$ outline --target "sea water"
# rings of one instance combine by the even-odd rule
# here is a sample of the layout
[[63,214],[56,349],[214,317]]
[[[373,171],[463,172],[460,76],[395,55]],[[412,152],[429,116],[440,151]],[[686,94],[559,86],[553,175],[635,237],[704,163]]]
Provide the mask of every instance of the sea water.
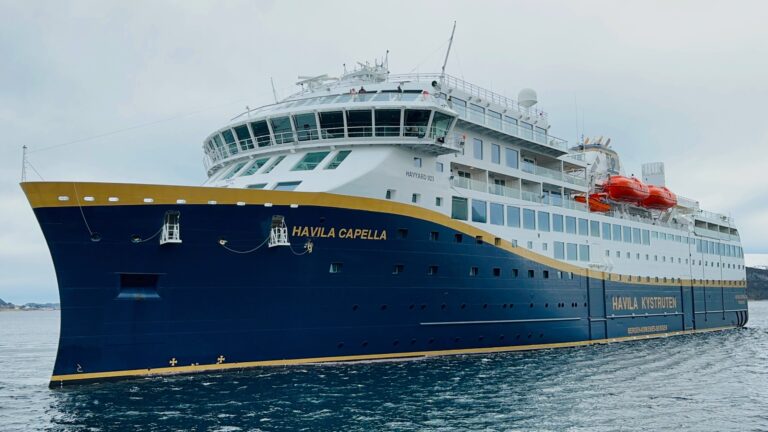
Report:
[[44,430],[67,431],[433,431],[768,431],[768,302],[751,302],[749,327],[729,331],[565,349],[434,358],[406,361],[261,368],[221,373],[149,378],[48,389],[58,336],[59,312],[0,312],[0,431]]

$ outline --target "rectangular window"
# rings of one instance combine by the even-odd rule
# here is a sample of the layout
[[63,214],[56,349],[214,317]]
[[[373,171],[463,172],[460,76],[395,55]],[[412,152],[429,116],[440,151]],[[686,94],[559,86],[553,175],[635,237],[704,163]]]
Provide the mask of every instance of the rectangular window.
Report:
[[223,136],[229,150],[229,153],[233,155],[238,153],[238,148],[233,132],[229,129],[222,131],[222,136]]
[[640,228],[632,228],[632,235],[633,243],[637,244],[641,244],[642,239],[641,238],[641,232]]
[[563,215],[556,214],[552,214],[552,219],[553,231],[558,232],[563,232],[564,228]]
[[535,277],[535,273],[534,270],[530,269],[527,271],[528,277],[529,278],[533,278]]
[[440,207],[442,206],[442,197],[436,197],[435,200],[435,206]]
[[578,245],[573,243],[567,243],[566,250],[566,259],[570,261],[576,261],[578,257],[578,253],[577,251]]
[[267,183],[260,183],[258,184],[250,184],[245,187],[248,189],[263,189],[266,187]]
[[642,230],[642,244],[646,245],[650,245],[650,231],[648,230]]
[[452,199],[452,218],[460,220],[468,220],[468,202],[467,198],[457,197],[453,196]]
[[484,223],[487,222],[487,205],[486,201],[472,199],[472,222],[480,222]]
[[602,223],[602,238],[605,240],[611,240],[611,224],[609,223]]
[[531,209],[523,209],[523,228],[531,230],[536,230],[535,211]]
[[470,267],[469,275],[472,276],[477,276],[479,272],[479,271],[478,267]]
[[562,242],[555,241],[554,244],[554,258],[557,259],[561,259],[561,260],[565,259],[565,244]]
[[322,112],[318,113],[319,119],[320,119],[321,135],[323,139],[327,139],[344,138],[345,135],[344,130],[344,122],[343,113],[340,111],[334,111],[330,112]]
[[507,116],[503,116],[503,127],[504,131],[509,133],[513,135],[517,135],[517,130],[518,120],[515,118]]
[[311,170],[315,169],[330,152],[328,151],[323,151],[321,152],[313,152],[305,154],[302,158],[292,169],[292,171],[302,171]]
[[579,245],[579,260],[585,262],[589,262],[590,258],[589,247],[589,245]]
[[433,241],[437,241],[439,238],[439,232],[437,231],[431,231],[430,234],[430,240]]
[[496,225],[504,225],[504,205],[496,203],[490,203],[490,223]]
[[285,155],[281,155],[274,159],[268,167],[264,170],[263,174],[270,173],[285,157]]
[[[400,129],[401,111],[398,109],[376,109],[374,113],[376,129],[375,132],[376,136],[385,137],[400,136]],[[429,111],[427,111],[427,120],[429,117]]]
[[474,139],[473,140],[473,155],[475,159],[482,160],[483,158],[483,144],[482,140],[476,138]]
[[501,120],[502,116],[500,113],[492,111],[493,110],[489,110],[487,111],[488,117],[488,126],[489,126],[498,130],[502,130],[502,122]]
[[288,182],[281,182],[277,183],[273,190],[280,191],[290,191],[295,190],[297,186],[301,184],[301,181],[292,181]]
[[436,171],[439,172],[444,172],[444,164],[441,162],[436,162]]
[[395,190],[391,189],[387,189],[386,192],[385,198],[388,200],[390,200],[394,199],[396,192]]
[[298,141],[316,140],[319,137],[316,119],[314,113],[294,114],[294,125],[296,130]]
[[423,167],[422,166],[422,158],[420,157],[414,157],[413,160],[414,167],[419,168]]
[[621,228],[623,228],[623,241],[626,243],[631,243],[632,241],[632,235],[631,228],[627,226]]
[[240,176],[249,176],[255,174],[268,160],[268,158],[261,158],[256,160],[246,169],[243,172]]
[[368,137],[372,136],[372,110],[351,110],[347,112],[346,110],[348,135],[350,137]]
[[566,216],[566,233],[572,234],[576,234],[576,218],[571,216]]
[[538,228],[540,231],[549,232],[550,230],[550,213],[546,212],[539,211],[537,215],[538,219]]
[[505,148],[505,160],[506,166],[512,168],[517,169],[519,166],[519,154],[517,150],[509,148]]
[[[431,112],[430,110],[413,110],[409,109],[405,111],[404,125],[405,127],[405,136],[422,138],[426,136],[427,126]],[[377,121],[377,130],[378,128],[378,119]]]
[[599,221],[590,221],[590,236],[599,238],[600,236],[600,225]]
[[491,148],[492,152],[491,154],[492,158],[491,162],[496,164],[500,164],[500,146],[497,144],[491,144]]
[[583,219],[579,218],[578,221],[578,234],[581,235],[585,236],[589,235],[589,225],[588,227],[589,222],[587,219]]
[[239,171],[240,171],[247,162],[248,161],[244,161],[236,164],[233,169],[223,176],[220,180],[223,180],[231,178]]
[[238,141],[242,150],[246,150],[253,149],[254,145],[249,132],[247,125],[244,124],[239,126],[234,127],[235,134],[237,135]]
[[485,124],[485,110],[482,106],[470,103],[469,106],[469,112],[470,120],[474,121],[480,124]]
[[330,264],[329,273],[341,273],[343,264],[338,262],[336,263],[332,263]]
[[259,121],[250,123],[251,129],[254,135],[258,147],[262,147],[267,146],[271,144],[271,138],[268,126],[266,121]]
[[412,196],[412,203],[418,203],[420,202],[421,194],[415,193],[413,193]]
[[622,229],[620,225],[614,224],[612,228],[613,230],[613,240],[618,242],[622,241]]
[[458,113],[459,117],[466,118],[467,116],[467,102],[461,99],[455,97],[451,97],[451,107]]
[[351,152],[350,150],[342,150],[337,153],[331,160],[329,164],[324,169],[331,170],[336,169],[347,157]]
[[434,266],[429,266],[427,272],[428,275],[433,276],[437,275],[438,271],[438,266],[432,265]]
[[275,138],[276,144],[290,143],[294,141],[293,132],[291,125],[290,117],[279,117],[270,119],[270,121]]
[[519,228],[520,226],[520,208],[515,206],[507,206],[507,221],[506,219],[507,226]]
[[396,274],[395,275],[403,273],[404,269],[404,265],[402,264],[397,264],[393,266],[393,269],[392,274]]

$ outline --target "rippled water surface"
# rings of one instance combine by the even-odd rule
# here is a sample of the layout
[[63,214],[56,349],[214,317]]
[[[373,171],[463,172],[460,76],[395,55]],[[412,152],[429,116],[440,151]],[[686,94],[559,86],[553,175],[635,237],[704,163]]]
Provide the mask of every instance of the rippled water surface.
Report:
[[448,357],[399,362],[267,368],[217,374],[142,379],[48,390],[47,385],[55,355],[59,312],[0,312],[0,430],[112,431],[191,430],[237,431],[329,430],[350,431],[530,431],[593,431],[634,430],[717,431],[768,430],[768,302],[751,302],[749,327],[741,330],[599,346],[520,353]]

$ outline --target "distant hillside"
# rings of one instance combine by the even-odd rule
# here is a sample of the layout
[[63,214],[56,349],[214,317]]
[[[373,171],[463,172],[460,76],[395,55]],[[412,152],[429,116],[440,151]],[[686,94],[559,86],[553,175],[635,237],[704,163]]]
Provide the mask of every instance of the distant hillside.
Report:
[[60,305],[57,303],[28,303],[19,306],[12,303],[6,302],[0,299],[0,311],[7,310],[20,310],[24,311],[35,310],[56,310],[60,309]]
[[754,300],[759,300],[768,299],[768,270],[759,268],[747,267],[747,294],[749,299]]

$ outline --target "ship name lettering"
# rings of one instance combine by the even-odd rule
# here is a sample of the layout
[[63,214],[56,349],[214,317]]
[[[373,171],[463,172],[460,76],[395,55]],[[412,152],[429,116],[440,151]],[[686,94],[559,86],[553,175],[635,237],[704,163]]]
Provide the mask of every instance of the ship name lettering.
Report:
[[291,233],[292,236],[301,237],[324,238],[356,239],[367,240],[387,240],[387,230],[380,230],[365,228],[339,228],[338,230],[334,227],[326,228],[328,227],[293,226]]
[[632,311],[642,309],[646,310],[663,309],[677,309],[677,298],[673,296],[654,296],[640,297],[638,302],[638,297],[620,296],[612,296],[611,303],[614,311],[622,311],[620,310]]
[[435,179],[434,175],[430,175],[413,171],[406,171],[405,173],[406,177],[410,177],[415,178],[422,180],[433,182],[435,181]]

